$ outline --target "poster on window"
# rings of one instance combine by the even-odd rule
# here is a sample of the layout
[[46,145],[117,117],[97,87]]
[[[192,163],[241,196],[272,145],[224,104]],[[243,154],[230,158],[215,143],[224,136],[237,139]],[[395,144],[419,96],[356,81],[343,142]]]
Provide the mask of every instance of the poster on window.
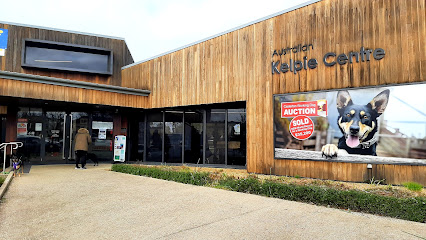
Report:
[[26,123],[18,122],[17,125],[17,136],[27,135],[28,131],[27,129],[28,123]]
[[107,129],[99,129],[98,138],[99,139],[105,140],[107,136]]
[[414,162],[426,165],[426,84],[409,84],[411,85],[383,86],[366,88],[333,90],[327,91],[290,94],[274,94],[274,146],[276,159],[330,160],[341,159],[363,162],[363,159],[376,159],[386,162],[400,161],[405,162],[415,159],[421,159]]
[[35,123],[35,131],[42,131],[42,123]]

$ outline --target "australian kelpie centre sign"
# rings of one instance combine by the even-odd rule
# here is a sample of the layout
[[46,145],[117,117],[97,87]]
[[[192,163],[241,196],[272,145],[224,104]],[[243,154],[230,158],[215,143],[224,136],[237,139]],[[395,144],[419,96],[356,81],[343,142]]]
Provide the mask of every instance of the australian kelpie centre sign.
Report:
[[[322,61],[325,66],[329,67],[334,66],[337,62],[339,65],[352,64],[355,60],[355,62],[359,63],[359,61],[366,62],[370,61],[371,55],[376,60],[382,60],[385,56],[385,50],[381,48],[372,49],[366,48],[362,46],[359,51],[352,51],[347,54],[343,53],[338,55],[334,52],[328,52],[323,56]],[[278,74],[290,72],[296,73],[302,70],[313,69],[317,68],[318,64],[318,60],[314,58],[308,60],[306,55],[302,60],[296,60],[290,59],[288,63],[286,62],[281,62],[281,60],[276,61],[272,61],[271,67],[272,71],[272,74]],[[274,50],[272,54],[272,59],[275,56],[281,57],[293,53],[304,52],[315,49],[314,48],[313,44],[307,44],[303,45],[299,44],[291,48],[290,47]]]

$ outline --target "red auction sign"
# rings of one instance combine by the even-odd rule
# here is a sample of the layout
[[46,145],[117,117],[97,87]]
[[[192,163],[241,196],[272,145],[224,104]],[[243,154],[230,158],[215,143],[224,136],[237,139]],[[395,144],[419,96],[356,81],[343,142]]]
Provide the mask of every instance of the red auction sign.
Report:
[[290,132],[293,137],[299,140],[305,140],[311,136],[313,136],[312,135],[314,131],[314,124],[312,120],[308,117],[306,116],[297,116],[291,120],[289,127]]
[[325,100],[310,101],[296,102],[282,102],[281,105],[281,118],[289,118],[299,116],[301,115],[315,117],[319,116],[326,117],[327,115],[327,100],[323,99]]

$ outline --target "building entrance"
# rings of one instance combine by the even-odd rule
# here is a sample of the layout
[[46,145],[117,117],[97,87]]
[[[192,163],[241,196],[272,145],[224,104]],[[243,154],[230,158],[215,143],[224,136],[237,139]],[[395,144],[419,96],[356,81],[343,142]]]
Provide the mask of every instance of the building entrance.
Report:
[[44,144],[44,148],[41,146],[45,151],[45,157],[41,156],[39,161],[50,162],[58,162],[69,159],[70,125],[70,116],[64,112],[46,112],[45,117],[46,125],[43,132],[41,139]]
[[67,163],[74,158],[73,151],[73,138],[78,129],[82,127],[88,128],[88,114],[83,112],[73,112],[69,113],[61,111],[44,111],[40,109],[25,108],[21,108],[18,114],[17,137],[17,141],[23,142],[23,147],[17,150],[18,155],[22,156],[24,160],[36,164]]

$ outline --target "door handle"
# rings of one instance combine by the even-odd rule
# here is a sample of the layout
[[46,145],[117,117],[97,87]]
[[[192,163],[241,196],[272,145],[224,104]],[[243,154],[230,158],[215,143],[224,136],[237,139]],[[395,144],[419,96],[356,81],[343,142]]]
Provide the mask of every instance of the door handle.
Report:
[[66,144],[65,146],[66,142],[65,140],[66,138],[66,122],[67,114],[64,114],[63,130],[63,139],[62,154],[62,158],[65,159],[65,148]]
[[72,139],[70,137],[72,136],[73,124],[73,116],[72,114],[68,114],[70,115],[70,128],[69,135],[67,136],[70,140],[69,139],[70,146],[69,144],[68,158],[70,159],[72,156]]

